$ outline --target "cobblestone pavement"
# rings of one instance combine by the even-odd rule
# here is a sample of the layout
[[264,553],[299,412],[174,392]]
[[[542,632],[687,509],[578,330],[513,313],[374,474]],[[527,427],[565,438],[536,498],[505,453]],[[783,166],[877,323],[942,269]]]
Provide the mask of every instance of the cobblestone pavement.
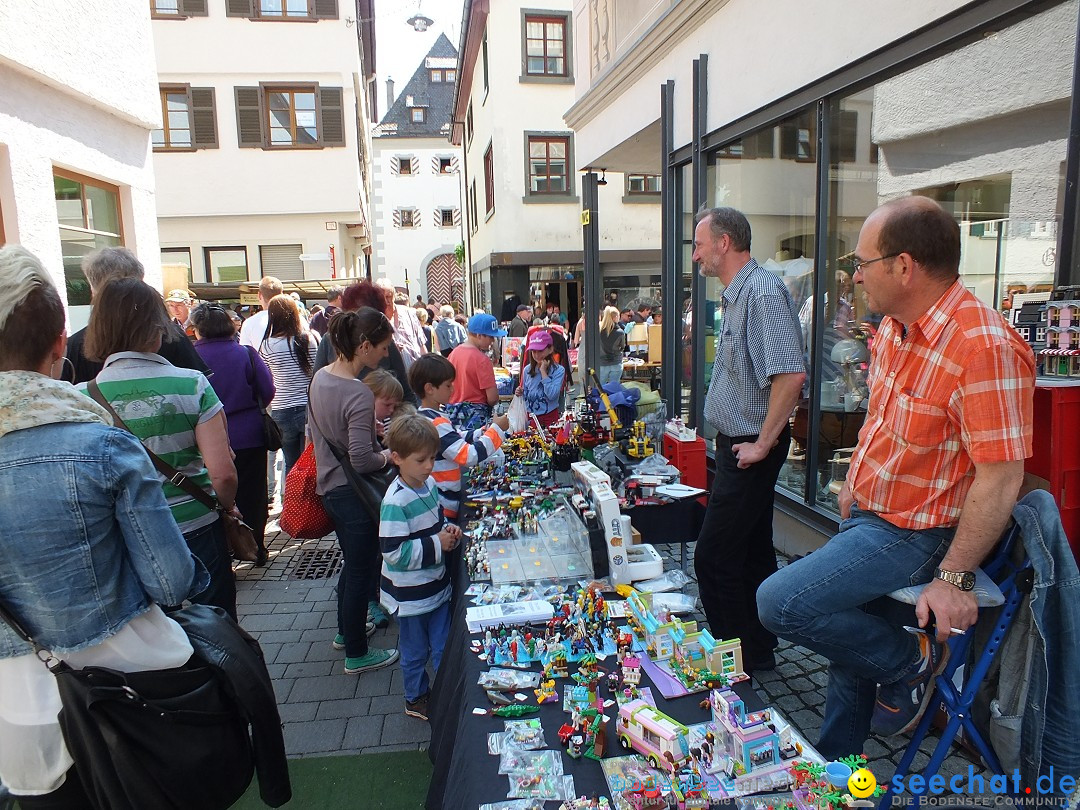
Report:
[[[243,562],[237,567],[238,608],[241,624],[261,642],[277,694],[290,756],[384,752],[425,748],[431,736],[427,723],[405,716],[401,672],[396,666],[359,676],[342,673],[342,653],[330,647],[336,628],[335,578],[290,579],[290,568],[304,551],[335,549],[334,537],[315,541],[292,540],[279,531],[273,516],[267,530],[271,562],[261,570]],[[827,680],[827,661],[809,650],[781,641],[776,670],[755,678],[754,685],[765,702],[777,706],[811,742],[816,741],[822,720]],[[907,745],[907,737],[874,737],[865,746],[870,768],[880,781],[891,777]],[[940,771],[947,776],[966,772],[970,764],[978,774],[985,771],[980,762],[956,747]],[[377,631],[371,642],[380,647],[393,647],[398,637],[394,620],[388,629]],[[930,734],[913,764],[917,773],[926,763],[938,737]],[[679,568],[679,546],[659,546],[668,569]],[[693,576],[693,545],[687,547],[688,593],[698,594]]]

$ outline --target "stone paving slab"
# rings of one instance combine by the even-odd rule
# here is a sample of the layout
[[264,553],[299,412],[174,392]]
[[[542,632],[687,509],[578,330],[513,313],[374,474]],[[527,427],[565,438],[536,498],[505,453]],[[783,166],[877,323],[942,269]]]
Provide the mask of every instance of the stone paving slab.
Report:
[[[425,749],[431,739],[428,724],[404,715],[404,694],[400,668],[395,666],[357,676],[343,674],[343,654],[329,646],[336,631],[336,576],[328,580],[291,580],[289,570],[299,550],[335,548],[334,536],[320,540],[294,540],[283,534],[272,520],[267,531],[270,562],[262,569],[243,562],[236,567],[240,623],[261,642],[279,701],[288,755],[296,757],[333,754],[356,754]],[[828,677],[826,660],[801,647],[782,642],[777,654],[778,669],[754,679],[754,685],[766,702],[778,706],[811,742],[817,739],[822,721]],[[865,744],[870,768],[879,778],[890,778],[908,743],[905,737],[881,738],[874,736]],[[966,752],[955,748],[940,770],[946,777],[966,771],[971,765],[978,774],[986,770]],[[372,645],[393,648],[397,639],[396,623],[392,621],[389,628],[375,632]],[[679,567],[679,545],[658,545],[668,571]],[[697,596],[697,583],[693,580],[694,544],[686,545],[688,584],[685,591]],[[916,769],[924,765],[938,738],[932,732],[915,761]]]

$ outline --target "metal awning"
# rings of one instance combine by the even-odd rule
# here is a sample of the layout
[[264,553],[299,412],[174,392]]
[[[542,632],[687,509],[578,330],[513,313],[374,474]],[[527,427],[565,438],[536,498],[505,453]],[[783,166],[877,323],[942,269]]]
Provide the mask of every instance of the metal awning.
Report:
[[[259,281],[247,281],[243,282],[191,283],[187,288],[201,301],[239,300],[242,293],[249,295],[258,295]],[[325,299],[327,290],[332,287],[344,287],[362,280],[358,278],[348,278],[344,279],[310,279],[287,281],[282,281],[283,293],[297,292],[303,298],[314,298]]]

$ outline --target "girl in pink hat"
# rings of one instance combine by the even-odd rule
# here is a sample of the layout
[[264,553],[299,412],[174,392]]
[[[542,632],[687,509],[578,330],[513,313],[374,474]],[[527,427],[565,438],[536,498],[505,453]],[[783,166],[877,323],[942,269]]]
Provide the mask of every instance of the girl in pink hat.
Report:
[[524,400],[528,410],[537,416],[542,426],[547,427],[559,419],[561,397],[566,373],[564,367],[552,361],[553,343],[552,337],[547,331],[537,330],[528,339],[525,346],[528,363],[522,370],[522,391]]

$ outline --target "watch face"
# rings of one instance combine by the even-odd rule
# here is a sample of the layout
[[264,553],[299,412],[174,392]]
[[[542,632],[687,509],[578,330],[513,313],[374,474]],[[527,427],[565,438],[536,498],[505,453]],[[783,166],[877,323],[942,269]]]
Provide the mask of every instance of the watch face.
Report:
[[961,579],[960,586],[962,590],[969,591],[973,589],[975,584],[975,576],[973,572],[963,572],[961,575]]

